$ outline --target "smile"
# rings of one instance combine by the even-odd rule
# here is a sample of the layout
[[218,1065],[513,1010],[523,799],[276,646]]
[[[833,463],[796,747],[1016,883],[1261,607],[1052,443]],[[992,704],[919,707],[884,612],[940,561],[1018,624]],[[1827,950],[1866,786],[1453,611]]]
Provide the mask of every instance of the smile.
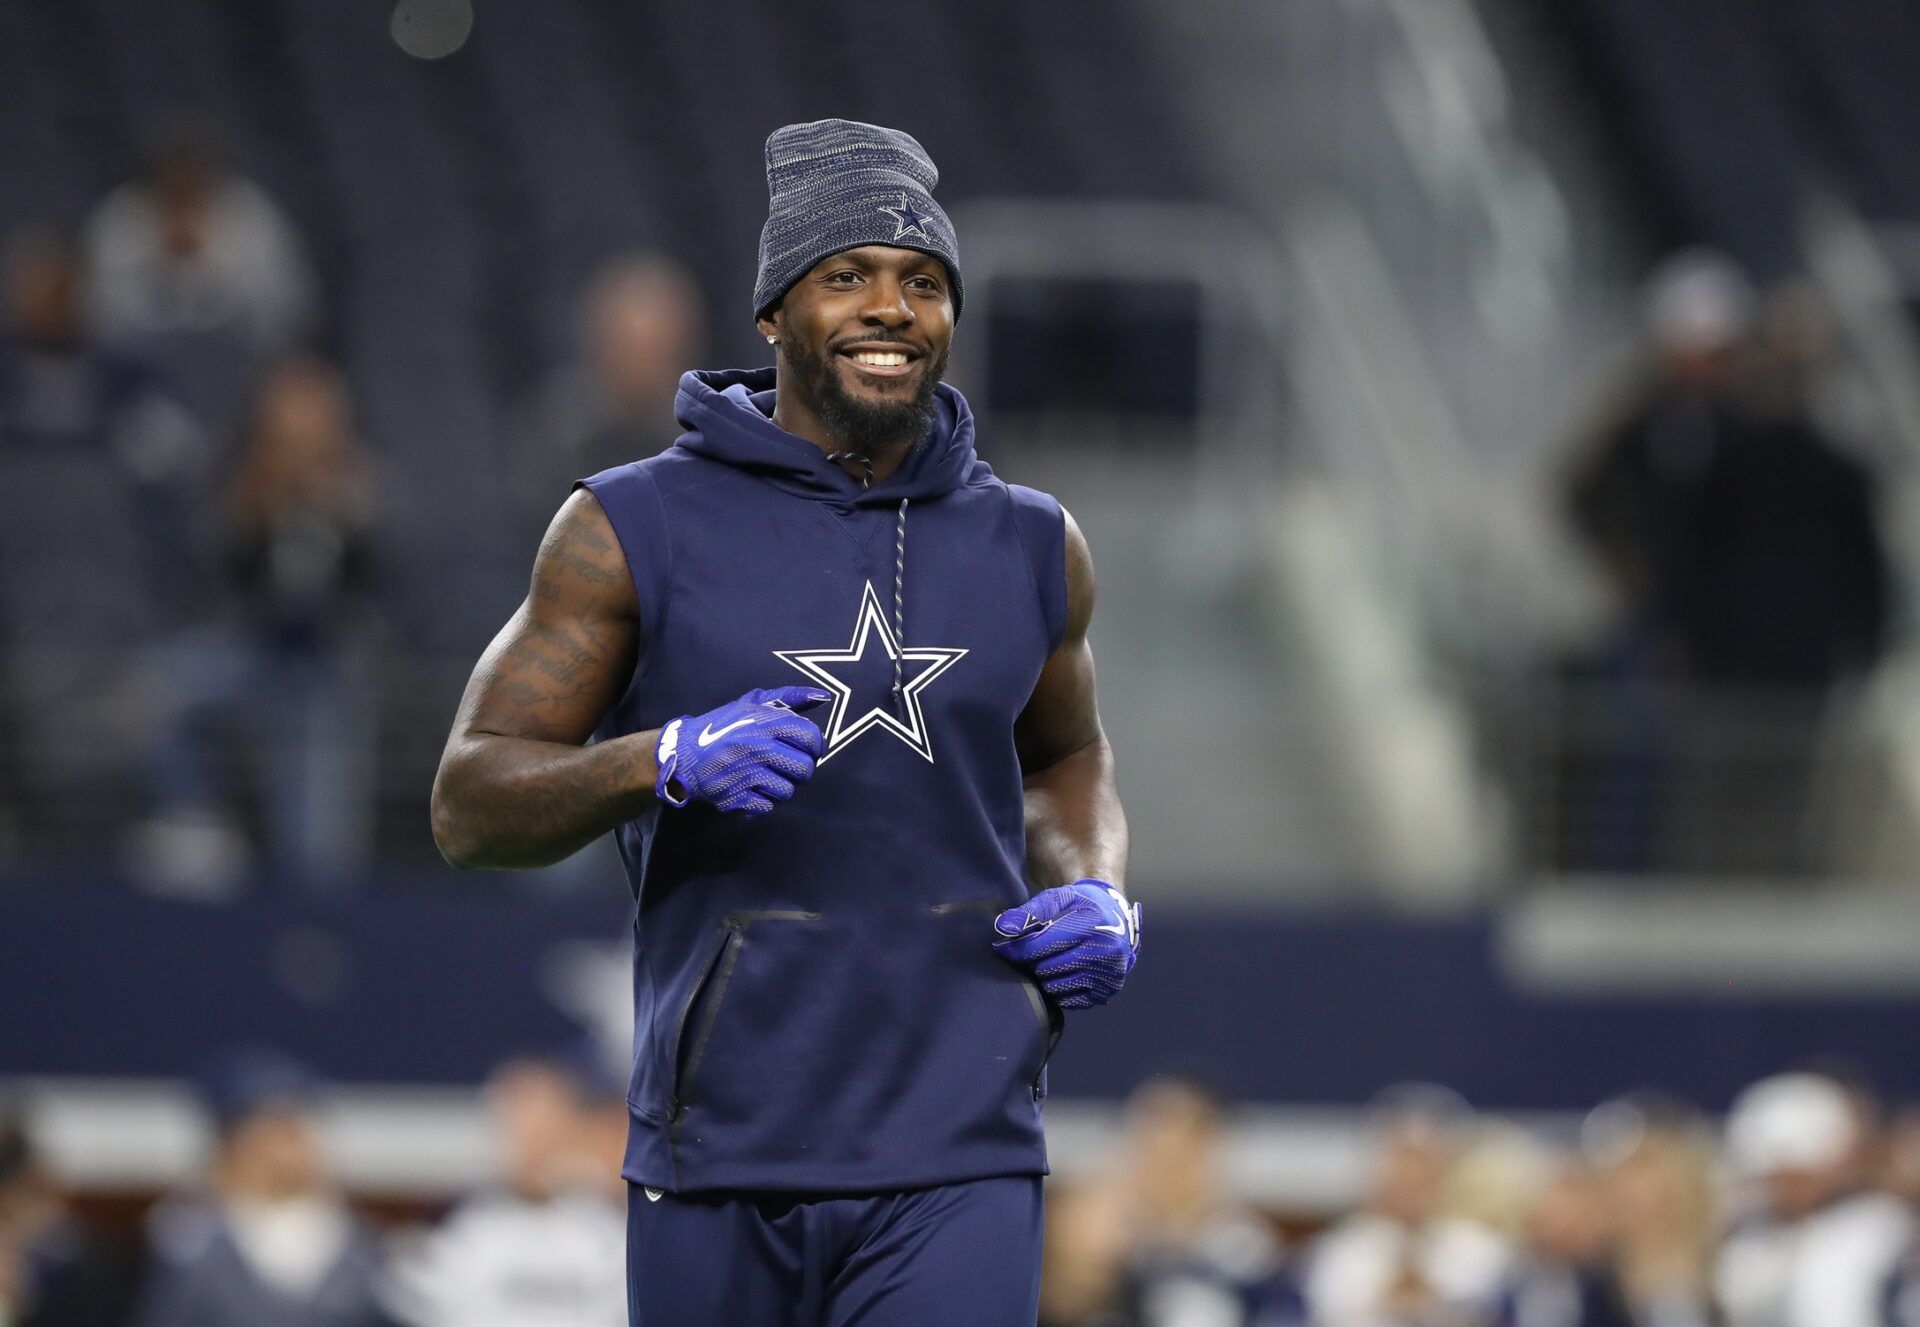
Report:
[[856,349],[840,352],[841,356],[851,362],[863,373],[869,376],[881,378],[894,378],[904,376],[911,372],[916,356],[900,350]]

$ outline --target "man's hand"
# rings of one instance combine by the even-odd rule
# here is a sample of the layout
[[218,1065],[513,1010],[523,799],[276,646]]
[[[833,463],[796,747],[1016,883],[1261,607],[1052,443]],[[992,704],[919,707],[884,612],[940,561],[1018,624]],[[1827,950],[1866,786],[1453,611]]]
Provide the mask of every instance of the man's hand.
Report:
[[675,719],[663,728],[655,751],[659,771],[656,793],[667,804],[681,808],[697,798],[724,812],[740,811],[750,818],[772,811],[774,804],[792,798],[796,785],[811,777],[825,744],[820,728],[800,714],[830,699],[830,694],[816,689],[795,686],[750,691],[743,697],[704,714]]
[[995,948],[1001,956],[1034,977],[1048,997],[1064,1010],[1101,1006],[1117,994],[1138,957],[1141,927],[1140,905],[1128,902],[1120,890],[1103,881],[1089,878],[1035,894],[1024,905],[1004,911],[995,920]]

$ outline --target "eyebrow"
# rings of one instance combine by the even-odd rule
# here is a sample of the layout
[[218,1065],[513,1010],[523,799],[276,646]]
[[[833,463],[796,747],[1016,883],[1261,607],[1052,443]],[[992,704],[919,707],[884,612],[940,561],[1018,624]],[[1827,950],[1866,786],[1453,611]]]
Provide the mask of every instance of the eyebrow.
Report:
[[[899,259],[901,276],[928,274],[935,275],[944,282],[946,279],[943,262],[935,256],[917,251],[908,251],[913,257]],[[848,250],[836,256],[836,260],[844,261],[849,265],[871,271],[883,266],[887,260],[869,255],[862,255],[856,250]]]

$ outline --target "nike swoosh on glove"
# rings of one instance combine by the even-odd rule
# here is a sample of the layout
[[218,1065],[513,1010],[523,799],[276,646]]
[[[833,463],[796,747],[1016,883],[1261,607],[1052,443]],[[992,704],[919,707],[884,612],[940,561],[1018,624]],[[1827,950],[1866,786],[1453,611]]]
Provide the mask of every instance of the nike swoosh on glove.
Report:
[[706,714],[676,718],[663,728],[655,750],[659,771],[655,793],[666,804],[681,808],[698,799],[724,812],[740,812],[749,818],[769,813],[776,803],[792,798],[797,784],[811,778],[825,742],[819,727],[801,714],[832,698],[826,691],[796,686],[755,690]]
[[1003,958],[1029,973],[1052,1001],[1065,1010],[1105,1005],[1120,989],[1138,957],[1141,929],[1140,904],[1129,902],[1118,888],[1092,877],[1037,893],[1023,905],[1002,912],[995,920],[995,949]]

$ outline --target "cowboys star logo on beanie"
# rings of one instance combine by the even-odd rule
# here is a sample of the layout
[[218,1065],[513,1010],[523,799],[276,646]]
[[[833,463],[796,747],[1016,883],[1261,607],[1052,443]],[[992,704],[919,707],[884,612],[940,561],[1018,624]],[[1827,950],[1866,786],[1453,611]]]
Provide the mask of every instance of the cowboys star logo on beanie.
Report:
[[955,234],[950,220],[930,195],[939,173],[919,142],[902,131],[843,119],[830,119],[781,127],[765,143],[770,212],[761,237],[753,313],[762,317],[814,265],[829,255],[872,243],[911,248],[942,259],[950,275],[955,316],[959,315],[963,295]]

